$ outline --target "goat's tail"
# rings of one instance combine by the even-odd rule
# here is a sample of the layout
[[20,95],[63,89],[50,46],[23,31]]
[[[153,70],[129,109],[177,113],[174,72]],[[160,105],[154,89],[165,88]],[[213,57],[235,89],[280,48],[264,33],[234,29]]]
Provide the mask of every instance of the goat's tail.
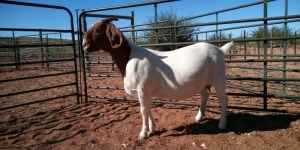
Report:
[[233,41],[230,42],[224,45],[220,48],[223,52],[225,54],[229,51],[233,44]]

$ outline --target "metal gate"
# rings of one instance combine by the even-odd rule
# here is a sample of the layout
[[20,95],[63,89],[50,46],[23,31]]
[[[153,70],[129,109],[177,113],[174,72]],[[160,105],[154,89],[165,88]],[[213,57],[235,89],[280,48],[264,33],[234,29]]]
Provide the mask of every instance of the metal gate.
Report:
[[[4,1],[0,1],[0,5],[8,5],[13,7],[20,6],[27,9],[36,8],[41,8],[53,11],[59,10],[65,12],[69,17],[70,22],[69,29],[64,30],[58,29],[47,29],[25,28],[14,28],[8,27],[4,28],[0,28],[0,32],[8,34],[11,33],[11,35],[1,36],[0,51],[0,97],[1,103],[0,110],[2,110],[44,102],[58,99],[62,99],[72,96],[76,97],[77,101],[79,102],[77,67],[73,19],[71,11],[65,7],[49,5],[28,3],[24,2]],[[69,38],[63,39],[62,36],[65,36]],[[11,15],[8,11],[6,15]]]
[[[109,54],[105,52],[101,51],[94,53],[82,53],[82,45],[80,45],[80,55],[82,56],[84,83],[84,91],[83,95],[85,98],[86,103],[89,98],[105,99],[122,100],[136,100],[136,98],[128,97],[124,91],[123,84],[122,76],[119,74],[118,69],[114,64],[114,62]],[[86,22],[87,18],[97,18],[100,20],[104,18],[111,17],[115,17],[122,20],[130,20],[129,26],[121,28],[119,29],[124,30],[130,30],[128,31],[123,31],[130,34],[130,39],[134,43],[136,43],[136,37],[134,28],[140,25],[134,25],[134,12],[131,10],[130,15],[126,16],[120,15],[110,15],[96,14],[102,11],[119,9],[126,8],[136,7],[150,5],[154,5],[155,11],[156,16],[157,14],[157,4],[169,2],[173,0],[162,0],[164,1],[150,2],[139,3],[128,5],[119,6],[113,7],[103,8],[87,10],[82,11],[79,17],[80,22],[79,25],[80,32],[79,41],[82,42],[82,37],[87,29],[87,25]],[[110,78],[110,81],[114,81],[114,83],[110,83],[100,82],[101,78]],[[119,97],[115,97],[116,93]],[[97,80],[98,82],[94,82]]]
[[[149,28],[135,28],[140,26],[144,26],[147,24],[136,25],[132,24],[128,27],[120,28],[123,33],[130,32],[134,42],[140,38],[145,38],[137,36],[137,32],[149,30],[153,32],[156,39],[156,43],[146,44],[140,44],[140,46],[147,47],[169,46],[174,47],[188,45],[200,41],[204,41],[218,45],[232,40],[236,43],[237,47],[227,54],[226,61],[228,70],[252,70],[257,71],[258,76],[250,75],[240,75],[241,71],[229,74],[227,78],[227,86],[229,90],[228,95],[242,97],[258,97],[263,99],[263,110],[267,110],[268,98],[279,98],[296,100],[300,100],[299,90],[299,68],[295,68],[289,69],[286,64],[291,62],[296,63],[300,62],[299,56],[296,52],[297,45],[297,41],[300,37],[295,32],[295,36],[288,37],[284,35],[280,37],[270,37],[266,34],[261,38],[249,38],[241,36],[240,38],[230,38],[222,39],[222,34],[228,30],[243,29],[253,27],[262,27],[266,32],[269,26],[279,24],[283,24],[286,29],[287,23],[299,22],[300,14],[296,15],[290,15],[286,14],[281,16],[269,17],[267,13],[268,3],[274,2],[271,0],[251,3],[239,6],[186,18],[181,21],[209,16],[212,15],[217,17],[215,22],[200,23],[189,25],[180,25],[177,21],[176,26]],[[127,96],[124,92],[122,77],[116,72],[117,68],[113,65],[113,61],[107,53],[101,52],[87,54],[83,60],[85,84],[85,91],[84,93],[86,102],[90,98],[117,100],[134,100],[135,98]],[[214,26],[215,30],[202,31],[194,33],[197,37],[197,41],[184,43],[177,43],[175,38],[183,35],[177,34],[170,34],[175,40],[171,43],[158,43],[157,36],[158,38],[157,30],[169,28],[171,30],[177,31],[178,28],[193,27],[205,27],[208,26]],[[264,5],[262,12],[264,18],[256,18],[237,20],[219,21],[219,15],[222,13],[253,6]],[[92,14],[100,11],[118,9],[148,5],[154,5],[154,11],[156,19],[157,17],[157,1],[152,3],[127,5],[114,7],[86,10],[82,11],[79,18],[82,22],[80,24],[81,35],[86,31],[85,17],[105,17],[114,15],[100,15]],[[278,54],[273,53],[273,45],[267,44],[276,41],[283,41],[282,53]],[[287,52],[287,41],[295,41],[295,53],[291,54]],[[156,100],[153,102],[194,105],[200,105],[197,103],[190,103],[160,100]],[[268,77],[271,73],[276,72],[280,73],[282,77]],[[214,33],[215,37],[212,41],[206,38],[208,33]],[[295,78],[286,76],[288,71],[296,74]],[[198,36],[207,34],[205,40],[198,40]],[[250,53],[247,49],[247,44],[254,46]],[[251,23],[253,22],[257,24],[245,25],[238,25],[241,23]],[[276,67],[277,63],[281,63],[282,67]],[[233,27],[222,27],[222,25],[230,25]],[[243,107],[229,107],[235,108],[248,109]],[[287,0],[285,10],[287,11]],[[130,19],[134,19],[132,14],[130,18]],[[114,16],[118,18],[123,16]],[[294,89],[289,91],[286,89]]]

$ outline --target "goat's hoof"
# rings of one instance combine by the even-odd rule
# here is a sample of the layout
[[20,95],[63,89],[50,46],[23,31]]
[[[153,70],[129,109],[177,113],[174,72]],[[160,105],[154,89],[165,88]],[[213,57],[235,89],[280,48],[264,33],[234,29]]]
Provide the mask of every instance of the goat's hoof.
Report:
[[143,140],[149,137],[149,134],[146,132],[140,132],[138,139],[141,140]]
[[148,133],[149,137],[150,136],[155,134],[155,130],[150,130]]
[[202,115],[200,115],[198,114],[195,118],[196,124],[198,121],[199,123],[202,118]]
[[226,128],[227,120],[225,119],[221,119],[218,126],[219,129],[224,130]]

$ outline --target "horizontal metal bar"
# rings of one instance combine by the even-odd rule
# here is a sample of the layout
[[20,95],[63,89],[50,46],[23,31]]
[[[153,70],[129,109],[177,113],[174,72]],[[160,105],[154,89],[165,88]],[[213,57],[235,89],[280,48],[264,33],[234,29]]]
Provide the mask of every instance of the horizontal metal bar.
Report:
[[56,73],[52,74],[40,75],[27,77],[17,78],[8,79],[4,80],[0,80],[0,83],[15,81],[23,80],[32,79],[47,77],[57,76],[70,74],[74,74],[77,72],[73,71],[72,71],[70,72]]
[[84,63],[89,64],[112,64],[115,62],[113,61],[87,61]]
[[104,87],[98,86],[87,86],[88,88],[95,89],[102,89],[115,90],[126,90],[124,88],[118,87],[106,87],[102,86]]
[[71,94],[59,96],[46,99],[34,101],[20,104],[16,105],[8,106],[4,107],[0,107],[0,111],[3,110],[11,109],[14,108],[24,106],[31,105],[33,104],[45,102],[58,99],[60,98],[64,98],[72,96],[76,96],[78,94],[76,93],[71,93]]
[[[285,54],[287,55],[281,54],[268,54],[265,56],[270,57],[300,57],[300,54]],[[230,57],[229,56],[233,57],[244,56],[249,56],[258,57],[262,57],[266,55],[260,54],[227,54],[224,56],[228,57],[226,56]]]
[[56,47],[69,46],[73,46],[73,44],[71,43],[69,44],[27,44],[11,45],[1,45],[0,48],[21,48],[25,47],[23,48],[32,47],[42,47],[40,48],[45,47]]
[[[268,92],[266,96],[269,98],[284,98],[293,99],[298,100],[296,99],[300,100],[300,96],[298,95],[290,95],[278,93],[272,92]],[[233,85],[228,85],[227,83],[227,87],[236,88],[237,88],[244,91],[249,92],[254,94],[249,94],[249,96],[265,97],[265,94],[264,96],[263,91],[255,91],[249,88],[246,88],[241,86]],[[231,94],[227,93],[227,95],[232,95],[243,96],[247,96],[247,94],[241,93],[237,93]]]
[[226,63],[231,63],[236,62],[234,63],[241,62],[241,63],[248,62],[300,62],[300,59],[264,59],[266,60],[260,59],[249,59],[245,60],[225,60]]
[[285,94],[277,93],[268,92],[268,95],[273,95],[273,97],[278,98],[286,98],[294,100],[298,100],[299,101],[300,100],[300,96],[298,95],[289,95]]
[[0,3],[10,4],[17,5],[21,5],[30,6],[39,7],[50,8],[57,9],[61,9],[65,10],[69,12],[69,10],[67,8],[60,6],[49,5],[45,4],[29,3],[25,2],[11,1],[0,1]]
[[243,80],[258,81],[300,81],[300,78],[285,78],[287,79],[281,78],[269,78],[265,79],[263,78],[247,77],[243,77],[231,76],[227,76],[226,79],[229,80]]
[[119,19],[130,19],[133,17],[129,16],[115,15],[110,15],[96,14],[92,14],[86,13],[85,16],[87,17],[91,17],[102,18],[115,17]]
[[40,31],[45,32],[56,32],[67,33],[71,33],[74,31],[70,30],[54,29],[44,29],[28,28],[0,28],[0,31],[23,31],[38,32]]
[[[228,68],[234,68],[249,69],[258,70],[262,70],[265,68],[261,67],[252,67],[238,66],[225,66]],[[296,72],[300,72],[300,69],[288,69],[274,68],[267,68],[267,70],[276,71],[281,71]]]
[[164,20],[166,21],[159,21],[155,23],[148,23],[136,25],[123,27],[119,27],[118,29],[120,29],[122,31],[121,29],[123,29],[135,27],[143,26],[152,25],[158,23],[158,24],[161,23],[168,22],[168,20]]
[[120,75],[114,74],[108,75],[110,74],[87,74],[88,77],[123,77]]
[[55,60],[41,61],[26,62],[18,63],[10,63],[0,64],[0,68],[2,66],[12,66],[19,65],[34,64],[44,63],[51,62],[61,62],[74,61],[74,59],[61,59],[59,60]]
[[281,82],[275,81],[270,81],[267,83],[278,83],[287,85],[296,86],[300,86],[300,84],[297,84],[292,82],[288,82],[280,81]]
[[225,85],[229,88],[232,88],[241,90],[255,95],[252,96],[256,95],[255,96],[261,97],[265,96],[263,94],[263,91],[257,91],[256,89],[256,91],[248,87],[246,87],[230,84]]
[[128,8],[132,7],[143,6],[155,4],[165,3],[169,2],[178,1],[180,0],[161,0],[157,1],[154,1],[146,2],[131,4],[125,5],[121,5],[117,6],[109,7],[94,9],[86,9],[82,11],[84,12],[95,12],[99,11],[112,10],[117,9]]
[[[18,36],[17,38],[21,38],[31,36],[35,36],[46,35],[57,34],[61,34],[61,32],[53,32],[51,33],[46,33],[38,34],[40,33],[35,34],[27,35]],[[55,29],[54,28],[54,30],[55,30]]]
[[0,95],[0,97],[4,97],[17,95],[22,94],[35,92],[44,90],[48,90],[50,89],[63,87],[68,86],[75,85],[78,83],[74,82],[72,83],[64,84],[55,86],[47,87],[36,89],[35,89],[24,91],[12,93],[9,93]]
[[[265,25],[263,24],[252,24],[252,25],[236,26],[237,27],[222,28],[218,29],[218,31],[223,31],[229,30],[240,29],[245,28],[256,27]],[[285,23],[300,22],[300,19],[293,19],[285,21],[284,21],[268,22],[267,25],[272,25]],[[200,34],[212,32],[216,32],[217,30],[213,29],[215,30],[208,30],[196,32],[191,33],[181,34],[176,35],[176,37],[181,36],[195,34]]]
[[208,40],[198,41],[188,42],[172,43],[164,43],[154,44],[140,45],[138,46],[145,47],[149,47],[166,46],[171,46],[186,45],[190,45],[201,42],[205,42],[213,44],[216,43],[226,43],[232,41],[235,43],[238,42],[242,42],[259,41],[270,41],[285,40],[289,40],[300,39],[300,36],[295,36],[297,37],[281,37],[265,38],[248,39],[238,39],[222,40]]

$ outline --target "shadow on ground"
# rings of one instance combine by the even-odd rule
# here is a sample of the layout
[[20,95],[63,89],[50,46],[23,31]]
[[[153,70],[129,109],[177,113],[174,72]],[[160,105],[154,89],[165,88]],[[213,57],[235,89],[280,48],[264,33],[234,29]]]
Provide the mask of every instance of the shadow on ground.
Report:
[[221,130],[217,128],[217,127],[219,120],[217,119],[211,119],[207,118],[203,119],[200,123],[193,123],[186,126],[180,126],[172,130],[178,131],[177,132],[179,133],[172,134],[167,136],[177,136],[187,135],[210,134],[215,134],[233,132],[237,134],[250,133],[248,132],[257,131],[271,131],[281,129],[286,129],[290,127],[291,122],[295,121],[300,119],[300,115],[299,114],[295,115],[291,114],[278,114],[258,115],[238,113],[232,113],[227,115],[228,122],[227,127],[225,130]]

